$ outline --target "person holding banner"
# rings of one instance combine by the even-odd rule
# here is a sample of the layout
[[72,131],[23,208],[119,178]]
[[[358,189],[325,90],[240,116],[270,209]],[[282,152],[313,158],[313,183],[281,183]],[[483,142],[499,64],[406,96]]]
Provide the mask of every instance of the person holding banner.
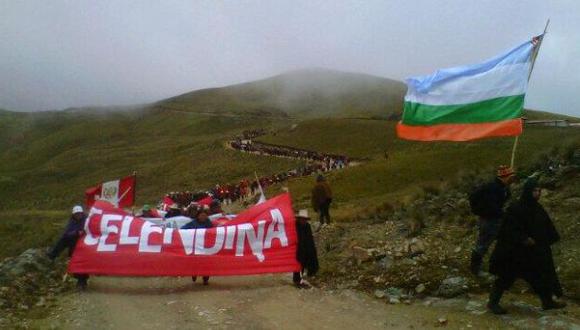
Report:
[[299,211],[299,212],[296,216],[295,214],[298,243],[296,254],[297,259],[301,266],[301,272],[293,272],[293,281],[296,287],[301,288],[306,288],[307,286],[302,280],[302,274],[306,271],[308,276],[314,276],[318,271],[319,267],[316,248],[310,224],[307,221],[311,219],[308,215],[308,211],[304,209]]
[[[80,236],[84,235],[84,229],[86,218],[87,218],[81,206],[78,205],[73,207],[71,217],[64,231],[64,232],[55,245],[47,254],[48,258],[54,261],[65,249],[68,249],[68,256],[70,257],[73,255],[76,244]],[[74,274],[74,276],[77,280],[77,287],[81,290],[85,290],[87,286],[89,276],[85,274]]]
[[[208,228],[212,228],[213,224],[209,218],[208,210],[206,208],[202,208],[197,214],[197,218],[195,218],[190,222],[184,225],[181,229],[193,229]],[[209,285],[209,276],[203,276],[203,285]],[[198,276],[192,276],[192,282],[196,282]]]

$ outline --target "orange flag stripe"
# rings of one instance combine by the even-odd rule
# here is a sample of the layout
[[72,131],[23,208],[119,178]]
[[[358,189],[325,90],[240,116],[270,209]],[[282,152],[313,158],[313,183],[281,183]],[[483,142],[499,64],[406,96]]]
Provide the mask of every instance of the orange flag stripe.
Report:
[[468,141],[491,137],[499,137],[520,135],[523,130],[523,124],[521,118],[496,122],[465,124],[443,124],[428,126],[412,126],[406,125],[400,122],[397,125],[397,133],[400,138],[408,140],[423,141]]

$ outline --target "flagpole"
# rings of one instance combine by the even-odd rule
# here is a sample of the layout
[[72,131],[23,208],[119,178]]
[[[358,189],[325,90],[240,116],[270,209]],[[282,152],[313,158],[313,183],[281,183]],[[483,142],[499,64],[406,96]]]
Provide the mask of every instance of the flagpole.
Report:
[[255,177],[259,187],[259,192],[260,190],[261,195],[264,195],[263,189],[261,185],[260,181],[257,175],[257,172],[255,172]]
[[[528,77],[528,81],[529,83],[531,77],[534,66],[542,43],[547,31],[550,21],[550,19],[548,19],[545,26],[544,31],[539,40],[532,54],[531,64],[529,73]],[[512,150],[510,166],[510,167],[514,169],[516,152],[519,141],[519,136],[518,134],[515,138]]]

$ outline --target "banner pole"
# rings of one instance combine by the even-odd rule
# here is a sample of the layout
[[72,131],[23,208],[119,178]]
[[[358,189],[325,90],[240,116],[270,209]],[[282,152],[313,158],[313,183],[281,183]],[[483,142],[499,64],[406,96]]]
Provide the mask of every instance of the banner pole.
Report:
[[[532,59],[529,73],[528,77],[528,81],[529,83],[531,77],[536,60],[542,43],[547,31],[550,21],[548,17],[543,33],[539,39],[537,44],[532,54]],[[513,144],[511,157],[510,166],[513,170],[515,164],[515,160],[516,152],[519,141],[519,135],[517,135],[514,140],[514,144]]]
[[256,182],[258,183],[259,189],[260,192],[262,196],[265,196],[263,190],[262,186],[261,185],[260,181],[257,175],[257,172],[253,173],[255,174]]
[[515,159],[516,151],[519,139],[519,134],[517,137],[516,135],[514,142],[512,150],[510,166],[513,170],[515,163]]

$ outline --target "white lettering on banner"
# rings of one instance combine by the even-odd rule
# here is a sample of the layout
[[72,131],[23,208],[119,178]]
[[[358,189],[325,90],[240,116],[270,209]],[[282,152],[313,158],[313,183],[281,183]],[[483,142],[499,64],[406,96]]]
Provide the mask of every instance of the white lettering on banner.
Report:
[[116,251],[117,244],[106,244],[106,241],[110,233],[118,234],[119,228],[113,225],[109,226],[109,221],[118,221],[122,220],[123,216],[115,214],[104,214],[101,219],[100,230],[101,228],[101,234],[97,248],[97,251],[102,252],[111,252]]
[[[278,239],[282,248],[289,245],[284,225],[285,221],[283,215],[278,208],[270,209],[271,221],[261,220],[251,223],[244,223],[208,229],[189,229],[183,230],[168,228],[164,229],[148,221],[144,221],[141,226],[139,235],[131,236],[131,226],[134,222],[135,218],[129,215],[105,214],[100,209],[92,208],[90,216],[85,225],[85,230],[87,234],[84,239],[86,245],[97,245],[97,252],[109,252],[116,251],[118,245],[138,245],[138,252],[149,253],[160,253],[163,245],[171,245],[173,240],[173,232],[177,230],[186,255],[214,255],[225,249],[235,249],[235,256],[243,256],[249,251],[245,251],[247,246],[251,249],[251,253],[261,262],[265,261],[264,249],[272,248],[274,239]],[[97,221],[100,214],[100,236],[94,236],[90,231],[89,220]],[[161,234],[162,241],[158,244],[150,244],[151,234]],[[206,235],[210,230],[215,235],[215,241],[206,247]],[[116,242],[107,243],[108,239],[112,240],[111,235],[118,234]],[[113,221],[121,221],[121,224],[112,224]]]
[[265,258],[263,254],[263,247],[264,229],[266,221],[262,220],[258,220],[258,230],[256,234],[254,228],[251,224],[247,223],[237,225],[238,236],[235,256],[243,256],[244,254],[245,238],[247,238],[252,252],[260,262],[263,262]]
[[194,235],[196,230],[187,229],[185,230],[178,230],[178,231],[180,235],[183,246],[186,254],[189,255],[193,253],[193,245]]
[[284,220],[283,216],[279,209],[274,209],[270,211],[272,218],[272,222],[271,222],[267,232],[264,244],[264,248],[271,248],[272,244],[272,240],[275,238],[279,239],[282,246],[284,247],[288,246],[288,241],[286,233],[285,234]]
[[206,229],[197,229],[195,236],[195,255],[212,255],[218,253],[222,248],[225,236],[225,231],[224,227],[216,227],[216,237],[215,242],[213,247],[209,248],[205,248],[205,237]]
[[162,233],[163,229],[160,227],[154,226],[151,222],[145,221],[141,229],[141,234],[139,244],[139,252],[157,253],[161,252],[161,245],[149,245],[149,238],[150,234],[155,233]]
[[94,215],[102,215],[103,211],[94,207],[92,207],[86,220],[85,221],[84,229],[85,231],[84,244],[87,245],[96,245],[99,241],[98,237],[93,236],[91,231],[90,230],[89,223],[93,216]]
[[129,236],[130,227],[134,218],[131,216],[126,216],[123,220],[121,228],[121,232],[119,242],[120,245],[133,245],[138,244],[139,240],[139,236]]
[[171,228],[166,228],[163,234],[163,244],[167,244],[167,245],[171,244],[172,240],[173,230],[175,229]]
[[226,226],[226,239],[224,247],[226,249],[233,249],[234,240],[236,232],[236,226]]

